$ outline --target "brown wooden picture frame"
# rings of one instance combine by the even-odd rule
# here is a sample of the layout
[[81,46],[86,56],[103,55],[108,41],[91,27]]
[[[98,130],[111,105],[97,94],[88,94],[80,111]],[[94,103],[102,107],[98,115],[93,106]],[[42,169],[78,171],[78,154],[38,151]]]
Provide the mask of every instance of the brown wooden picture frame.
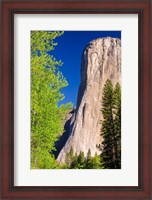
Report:
[[[150,0],[90,0],[83,1],[61,0],[2,0],[1,3],[1,66],[1,108],[2,114],[1,133],[1,189],[1,199],[43,199],[47,198],[52,200],[59,199],[111,199],[148,200],[152,199],[152,180],[152,168],[151,147],[152,143],[151,136],[151,125],[150,121],[151,117],[151,105],[150,101],[151,93],[151,68],[150,70],[151,62],[152,52],[151,43],[152,34],[151,27],[151,17],[152,13],[151,2]],[[138,143],[138,156],[139,160],[138,165],[138,178],[139,182],[138,186],[99,186],[95,187],[91,186],[59,186],[61,187],[53,186],[48,187],[34,186],[14,186],[14,104],[14,44],[14,14],[18,13],[23,14],[40,14],[59,13],[66,14],[71,13],[88,14],[118,14],[138,14],[138,26],[139,24],[138,35],[139,39],[138,46],[138,72],[138,87],[139,117],[138,122],[139,126]]]

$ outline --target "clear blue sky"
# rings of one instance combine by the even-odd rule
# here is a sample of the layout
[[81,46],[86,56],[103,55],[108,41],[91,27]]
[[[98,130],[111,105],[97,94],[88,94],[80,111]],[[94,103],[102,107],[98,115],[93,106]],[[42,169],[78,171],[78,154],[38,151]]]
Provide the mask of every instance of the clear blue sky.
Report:
[[63,74],[66,78],[69,84],[67,87],[63,88],[61,92],[65,95],[65,99],[60,102],[59,105],[64,104],[62,103],[72,102],[76,107],[77,95],[80,82],[80,77],[81,59],[83,51],[85,47],[88,43],[94,39],[98,38],[107,37],[121,38],[121,31],[65,31],[63,35],[62,36],[55,39],[55,40],[58,44],[53,52],[52,50],[51,53],[57,60],[62,60],[63,64],[64,63],[62,67],[60,67],[60,69]]

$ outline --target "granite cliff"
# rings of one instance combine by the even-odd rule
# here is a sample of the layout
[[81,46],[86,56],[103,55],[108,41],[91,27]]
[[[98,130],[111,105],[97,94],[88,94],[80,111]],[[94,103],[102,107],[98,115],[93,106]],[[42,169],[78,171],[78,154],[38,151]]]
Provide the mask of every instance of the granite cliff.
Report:
[[117,82],[121,83],[121,43],[120,39],[108,37],[106,38],[99,38],[92,41],[87,45],[84,51],[82,56],[81,71],[81,82],[79,87],[76,110],[75,110],[68,115],[67,124],[68,124],[65,128],[67,134],[61,146],[57,159],[60,162],[64,162],[66,153],[70,151],[71,146],[73,147],[74,151],[78,153],[83,150],[85,156],[90,148],[92,155],[99,154],[99,150],[97,147],[101,142],[102,139],[100,135],[100,132],[102,124],[101,101],[102,97],[102,91],[104,84],[107,79],[110,79],[114,86]]

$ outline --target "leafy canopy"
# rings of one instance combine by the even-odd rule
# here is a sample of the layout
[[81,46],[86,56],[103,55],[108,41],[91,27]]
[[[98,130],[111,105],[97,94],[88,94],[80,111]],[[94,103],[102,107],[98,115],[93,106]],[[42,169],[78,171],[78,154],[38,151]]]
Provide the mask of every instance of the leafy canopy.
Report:
[[65,117],[66,113],[73,105],[70,103],[58,107],[58,102],[64,99],[64,95],[60,91],[62,88],[67,86],[68,82],[60,71],[58,67],[62,66],[62,61],[58,61],[52,56],[47,53],[53,50],[57,44],[54,41],[56,37],[62,36],[63,32],[36,31],[32,31],[31,34],[31,158],[32,168],[46,169],[49,168],[56,168],[58,164],[56,162],[54,156],[51,151],[55,150],[54,145],[58,138],[63,132],[63,121]]

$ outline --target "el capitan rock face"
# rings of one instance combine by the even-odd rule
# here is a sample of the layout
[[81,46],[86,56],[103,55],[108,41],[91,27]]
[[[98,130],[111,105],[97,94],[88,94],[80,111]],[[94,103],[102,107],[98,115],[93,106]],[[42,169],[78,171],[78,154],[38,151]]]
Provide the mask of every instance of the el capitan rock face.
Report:
[[102,121],[101,104],[102,95],[102,91],[104,84],[107,79],[110,79],[114,86],[117,82],[121,83],[121,43],[120,39],[108,37],[106,38],[101,38],[91,41],[85,49],[82,56],[81,71],[81,81],[78,94],[77,105],[76,113],[71,117],[72,122],[70,127],[68,127],[70,132],[67,140],[64,146],[60,152],[57,159],[60,162],[64,162],[66,154],[70,151],[72,145],[74,152],[78,152],[83,151],[85,156],[90,148],[92,156],[100,153],[97,145],[101,144],[101,138],[100,134]]

